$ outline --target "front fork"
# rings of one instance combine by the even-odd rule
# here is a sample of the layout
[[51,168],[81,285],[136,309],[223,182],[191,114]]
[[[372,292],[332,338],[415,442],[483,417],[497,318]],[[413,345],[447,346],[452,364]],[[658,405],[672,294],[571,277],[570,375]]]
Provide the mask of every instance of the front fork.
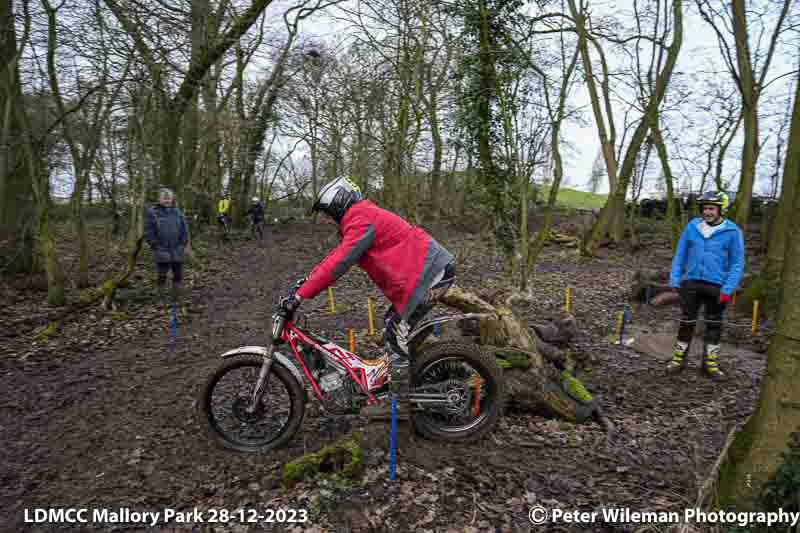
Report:
[[267,389],[269,374],[273,360],[274,344],[271,342],[263,358],[263,362],[257,382],[248,404],[245,410],[248,414],[253,414],[256,410],[261,401],[262,397],[267,393]]

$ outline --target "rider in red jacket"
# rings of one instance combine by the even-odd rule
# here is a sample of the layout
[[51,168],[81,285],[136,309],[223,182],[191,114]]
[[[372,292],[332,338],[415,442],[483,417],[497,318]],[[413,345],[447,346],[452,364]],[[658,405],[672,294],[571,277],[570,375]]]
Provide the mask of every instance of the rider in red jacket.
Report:
[[[406,344],[406,336],[412,327],[428,313],[435,303],[454,283],[455,265],[453,256],[433,238],[420,228],[411,225],[399,216],[363,198],[357,185],[345,177],[341,177],[324,186],[312,210],[321,212],[328,222],[338,225],[341,242],[322,262],[315,267],[296,293],[292,305],[295,309],[303,299],[313,298],[331,285],[354,265],[361,267],[392,304],[384,318],[384,336],[390,355],[390,390],[398,399],[398,414],[406,418],[409,377],[409,357]],[[382,417],[389,415],[389,405],[367,406],[361,413],[369,416]]]

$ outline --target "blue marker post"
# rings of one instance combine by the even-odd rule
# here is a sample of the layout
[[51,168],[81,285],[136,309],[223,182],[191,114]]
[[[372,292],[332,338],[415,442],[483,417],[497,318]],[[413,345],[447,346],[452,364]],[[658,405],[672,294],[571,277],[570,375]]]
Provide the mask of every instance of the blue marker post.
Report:
[[441,336],[441,323],[436,323],[434,326],[434,336],[438,338]]
[[176,344],[176,336],[177,320],[176,309],[176,305],[173,301],[172,309],[171,326],[171,351],[175,352]]
[[397,401],[395,397],[392,397],[391,404],[391,429],[390,452],[389,477],[390,480],[394,481],[395,477],[395,455],[396,443],[397,421]]
[[650,303],[650,298],[651,290],[650,286],[647,286],[646,289],[646,304],[649,305]]

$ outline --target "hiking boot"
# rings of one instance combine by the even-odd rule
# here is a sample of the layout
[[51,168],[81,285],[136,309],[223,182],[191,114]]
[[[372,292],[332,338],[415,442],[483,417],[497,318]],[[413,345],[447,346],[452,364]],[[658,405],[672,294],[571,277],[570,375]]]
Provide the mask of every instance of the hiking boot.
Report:
[[725,377],[724,373],[719,369],[718,358],[720,349],[720,345],[709,344],[704,347],[704,353],[702,369],[705,374],[712,379],[717,380],[723,380]]
[[689,343],[678,341],[675,348],[672,359],[668,364],[667,369],[667,373],[674,374],[681,372],[685,367],[687,363],[687,356],[689,348]]

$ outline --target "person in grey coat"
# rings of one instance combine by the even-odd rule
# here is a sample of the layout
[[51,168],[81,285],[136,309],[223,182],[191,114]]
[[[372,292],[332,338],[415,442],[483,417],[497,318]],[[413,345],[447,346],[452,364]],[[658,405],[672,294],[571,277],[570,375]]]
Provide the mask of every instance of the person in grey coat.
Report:
[[188,242],[189,235],[188,228],[182,213],[175,205],[175,194],[170,188],[162,187],[159,191],[159,201],[155,206],[145,209],[144,226],[144,238],[151,249],[157,272],[157,287],[160,299],[164,301],[167,274],[170,269],[173,273],[172,296],[176,302],[182,286],[183,276],[184,250]]

